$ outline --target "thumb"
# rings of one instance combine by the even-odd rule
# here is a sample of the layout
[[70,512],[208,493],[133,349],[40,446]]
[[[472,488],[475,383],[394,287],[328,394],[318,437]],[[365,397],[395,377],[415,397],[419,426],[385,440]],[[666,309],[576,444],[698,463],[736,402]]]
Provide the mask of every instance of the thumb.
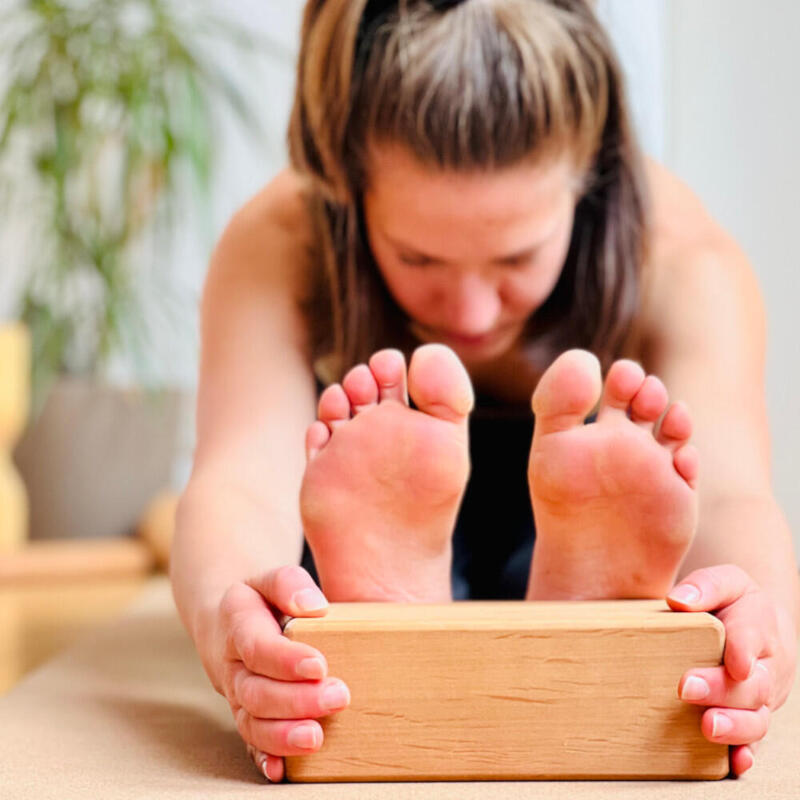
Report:
[[713,611],[730,605],[756,586],[753,580],[738,565],[729,564],[698,569],[692,572],[675,585],[666,596],[666,601],[674,611]]
[[269,571],[245,582],[259,593],[277,611],[276,617],[283,615],[296,617],[321,616],[328,612],[329,603],[308,572],[300,566],[286,565]]

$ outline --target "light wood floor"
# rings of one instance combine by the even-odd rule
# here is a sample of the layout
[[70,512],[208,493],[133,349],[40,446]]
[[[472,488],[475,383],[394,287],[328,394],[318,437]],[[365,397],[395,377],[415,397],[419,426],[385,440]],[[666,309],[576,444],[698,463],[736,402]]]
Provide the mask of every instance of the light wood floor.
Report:
[[0,695],[6,692],[26,674],[78,639],[83,634],[95,627],[118,616],[141,591],[147,581],[144,577],[108,580],[104,579],[31,584],[0,588]]

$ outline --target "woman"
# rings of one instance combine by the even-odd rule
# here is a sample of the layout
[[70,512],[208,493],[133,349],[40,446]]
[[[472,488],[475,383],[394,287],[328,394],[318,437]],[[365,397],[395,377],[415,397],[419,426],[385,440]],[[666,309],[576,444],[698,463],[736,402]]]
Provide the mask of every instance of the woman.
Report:
[[268,780],[282,780],[283,756],[313,752],[323,744],[318,718],[348,705],[348,687],[328,675],[323,653],[281,637],[279,615],[324,615],[327,599],[445,600],[467,597],[568,598],[665,596],[676,611],[712,610],[727,627],[724,666],[687,671],[678,687],[683,700],[705,706],[701,730],[712,741],[730,744],[732,772],[744,773],[775,709],[786,700],[794,676],[798,610],[797,578],[789,531],[770,489],[763,385],[764,319],[758,289],[747,261],[686,188],[654,163],[641,163],[631,134],[618,66],[604,33],[585,0],[465,0],[461,2],[312,0],[306,6],[290,139],[292,165],[235,215],[215,252],[204,292],[197,448],[193,473],[180,504],[171,572],[177,605],[213,684],[229,700],[240,732]]

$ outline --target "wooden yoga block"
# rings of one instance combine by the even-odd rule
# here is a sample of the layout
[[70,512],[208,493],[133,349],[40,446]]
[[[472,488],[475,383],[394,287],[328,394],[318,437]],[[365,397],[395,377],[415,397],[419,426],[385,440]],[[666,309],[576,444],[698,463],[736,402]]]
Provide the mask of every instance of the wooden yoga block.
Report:
[[661,599],[590,602],[467,601],[448,604],[333,603],[324,618],[289,618],[283,629],[287,637],[316,647],[328,658],[329,675],[343,679],[352,693],[349,708],[320,719],[326,740],[318,752],[285,758],[287,779],[294,782],[359,781],[580,779],[719,779],[728,774],[728,746],[708,742],[700,732],[701,707],[689,705],[677,697],[678,682],[686,669],[721,664],[725,627],[709,613],[673,613]]

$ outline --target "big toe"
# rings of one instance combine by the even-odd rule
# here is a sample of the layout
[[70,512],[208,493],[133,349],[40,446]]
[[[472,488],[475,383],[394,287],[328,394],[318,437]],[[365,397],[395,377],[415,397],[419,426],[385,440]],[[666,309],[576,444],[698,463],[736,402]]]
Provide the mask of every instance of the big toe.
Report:
[[546,371],[538,383],[532,399],[532,405],[535,418],[535,434],[540,435],[565,430],[582,424],[596,404],[602,389],[601,367],[597,358],[591,353],[584,350],[574,349],[561,354]]
[[453,422],[463,422],[472,410],[474,403],[474,397],[471,383],[468,373],[456,354],[447,346],[440,344],[428,344],[417,348],[412,356],[408,371],[408,391],[419,411]]

